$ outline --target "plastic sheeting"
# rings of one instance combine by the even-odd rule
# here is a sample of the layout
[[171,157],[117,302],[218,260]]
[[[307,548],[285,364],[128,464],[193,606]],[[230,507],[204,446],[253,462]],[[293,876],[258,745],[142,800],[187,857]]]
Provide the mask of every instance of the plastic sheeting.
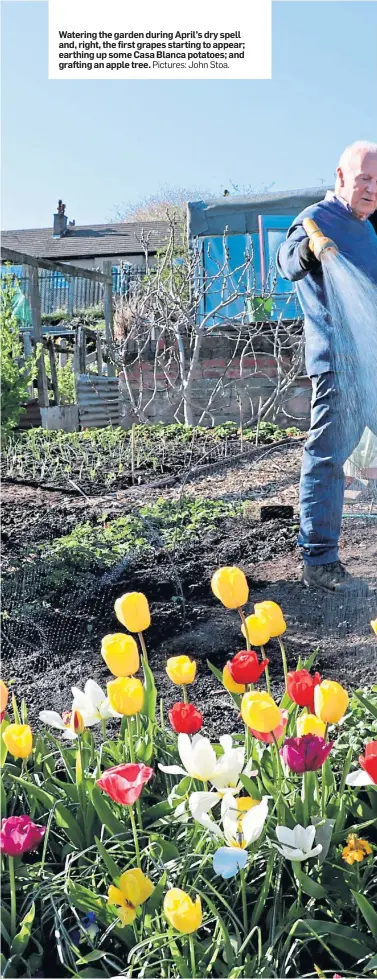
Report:
[[368,428],[366,428],[358,445],[346,463],[344,469],[346,475],[351,477],[370,476],[375,479],[374,472],[377,472],[377,436]]

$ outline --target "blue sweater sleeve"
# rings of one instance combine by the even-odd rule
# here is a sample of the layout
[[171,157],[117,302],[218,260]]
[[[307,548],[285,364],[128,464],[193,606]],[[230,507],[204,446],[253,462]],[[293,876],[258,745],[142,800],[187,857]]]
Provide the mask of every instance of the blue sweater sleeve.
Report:
[[307,236],[301,223],[293,223],[288,231],[286,240],[279,246],[276,259],[277,268],[280,275],[284,278],[290,281],[296,281],[305,277],[307,270],[303,270],[300,264],[300,260],[298,246]]

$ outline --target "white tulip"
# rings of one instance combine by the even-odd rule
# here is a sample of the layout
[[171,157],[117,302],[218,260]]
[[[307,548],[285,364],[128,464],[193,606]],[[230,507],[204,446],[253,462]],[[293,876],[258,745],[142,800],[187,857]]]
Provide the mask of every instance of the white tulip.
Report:
[[368,773],[362,769],[358,769],[348,775],[346,779],[346,784],[353,787],[372,785],[376,784]]
[[322,852],[322,845],[318,844],[312,849],[316,832],[316,827],[312,825],[306,828],[298,824],[293,830],[283,826],[276,826],[276,835],[281,845],[273,844],[285,859],[300,862],[316,856]]
[[[177,765],[168,766],[158,765],[162,771],[173,774],[189,775],[193,778],[210,782],[222,795],[229,791],[238,791],[243,787],[239,782],[239,777],[243,769],[245,753],[243,748],[232,749],[232,737],[226,734],[219,739],[224,753],[217,758],[216,754],[208,739],[199,734],[194,736],[191,742],[188,734],[178,734],[178,751],[184,768]],[[250,776],[257,773],[251,770],[251,763],[247,764],[244,773]]]
[[63,738],[70,740],[73,740],[77,738],[77,734],[74,732],[69,723],[65,723],[62,716],[57,711],[46,710],[39,713],[40,720],[45,724],[53,728],[63,731]]
[[109,699],[101,687],[94,680],[90,679],[85,683],[84,692],[76,687],[72,687],[73,702],[72,709],[78,709],[82,715],[85,727],[89,727],[109,718],[115,716],[115,712],[111,709]]
[[[268,812],[267,797],[263,797],[260,803],[245,799],[236,799],[233,794],[227,794],[222,798],[221,817],[222,827],[210,817],[209,813],[220,800],[221,796],[217,793],[209,792],[193,792],[189,799],[189,806],[191,814],[196,821],[215,836],[223,840],[230,846],[237,846],[243,849],[258,839],[262,832]],[[251,805],[249,809],[241,808],[242,803]]]

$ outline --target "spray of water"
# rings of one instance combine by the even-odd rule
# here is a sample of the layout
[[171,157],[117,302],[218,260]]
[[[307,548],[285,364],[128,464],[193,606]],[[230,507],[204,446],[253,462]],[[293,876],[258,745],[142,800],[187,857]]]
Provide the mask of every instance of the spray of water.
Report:
[[322,263],[327,303],[331,318],[331,338],[332,368],[337,377],[346,416],[344,420],[350,429],[352,425],[360,438],[360,421],[377,435],[377,286],[341,254],[328,253]]

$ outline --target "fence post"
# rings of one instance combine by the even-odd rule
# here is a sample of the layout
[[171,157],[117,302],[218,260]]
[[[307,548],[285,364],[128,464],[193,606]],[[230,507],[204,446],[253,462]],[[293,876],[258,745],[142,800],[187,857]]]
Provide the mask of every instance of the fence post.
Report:
[[115,367],[111,359],[111,355],[113,351],[113,315],[112,292],[112,272],[111,261],[107,260],[103,262],[103,272],[109,276],[109,282],[104,285],[104,304],[105,330],[107,349],[107,375],[110,377],[115,377]]
[[[42,334],[41,307],[39,287],[38,267],[34,266],[29,266],[30,296],[30,301],[33,331],[33,337],[36,344],[42,344]],[[47,378],[44,357],[44,352],[43,347],[41,353],[37,360],[38,372],[37,378],[38,392],[38,403],[40,407],[49,407],[49,402]]]
[[49,337],[47,342],[48,348],[49,358],[50,364],[51,380],[53,388],[55,402],[56,406],[60,406],[60,399],[56,366],[54,345],[53,338]]

